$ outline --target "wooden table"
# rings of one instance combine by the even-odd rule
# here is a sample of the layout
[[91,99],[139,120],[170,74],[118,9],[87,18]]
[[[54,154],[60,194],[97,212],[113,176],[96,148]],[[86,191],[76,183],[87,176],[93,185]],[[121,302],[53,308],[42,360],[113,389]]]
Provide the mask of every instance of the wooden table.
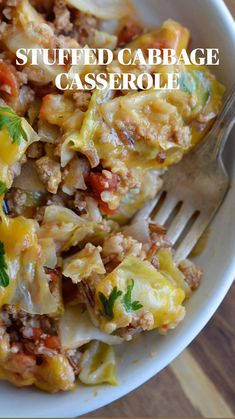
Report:
[[[235,417],[235,325],[235,283],[228,295],[215,315],[204,330],[184,353],[179,357],[168,367],[147,383],[132,393],[108,406],[88,415],[92,418],[161,417],[181,417],[230,418]],[[235,16],[235,0],[226,0],[227,4]]]

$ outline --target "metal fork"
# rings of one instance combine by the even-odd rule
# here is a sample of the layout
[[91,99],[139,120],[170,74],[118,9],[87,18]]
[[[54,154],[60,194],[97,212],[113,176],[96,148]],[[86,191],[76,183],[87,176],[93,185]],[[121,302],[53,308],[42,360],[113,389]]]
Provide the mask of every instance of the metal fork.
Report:
[[209,224],[212,220],[224,199],[229,187],[229,178],[224,166],[222,159],[222,154],[224,147],[235,121],[235,85],[226,102],[221,113],[207,137],[203,142],[190,153],[185,156],[180,163],[169,168],[164,177],[164,184],[162,189],[153,200],[147,203],[135,216],[133,222],[141,222],[141,220],[151,217],[153,222],[166,226],[168,230],[168,236],[176,250],[175,259],[177,264],[188,256]]

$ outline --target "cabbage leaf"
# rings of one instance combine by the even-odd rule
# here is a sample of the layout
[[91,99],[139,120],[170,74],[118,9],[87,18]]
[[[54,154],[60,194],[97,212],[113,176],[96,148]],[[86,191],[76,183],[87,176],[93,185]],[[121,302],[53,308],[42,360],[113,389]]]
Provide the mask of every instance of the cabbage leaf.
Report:
[[87,218],[79,216],[71,210],[58,205],[51,205],[46,208],[42,224],[38,234],[39,238],[52,238],[56,245],[57,251],[65,251],[74,246],[81,244],[86,240],[95,245],[100,244],[108,233],[115,227],[115,223],[104,220],[100,222],[93,221]]
[[[5,248],[10,282],[9,286],[5,288],[0,287],[0,306],[7,304],[16,304],[23,310],[32,314],[43,314],[54,313],[61,308],[62,303],[62,299],[52,295],[49,288],[49,281],[44,269],[45,265],[53,269],[57,261],[53,241],[40,243],[46,247],[42,250],[37,237],[38,226],[36,222],[20,216],[12,219],[6,217],[2,210],[1,211],[0,236]],[[49,253],[45,248],[51,247]]]
[[106,271],[103,264],[100,254],[100,249],[99,249],[91,244],[87,244],[84,249],[72,256],[64,260],[63,271],[63,275],[67,277],[71,278],[73,283],[77,283],[84,279],[88,278],[92,273],[100,274],[104,274]]
[[71,135],[69,137],[71,144],[71,149],[79,152],[85,155],[88,159],[92,167],[96,167],[99,163],[99,156],[96,148],[94,142],[96,133],[98,129],[102,123],[101,117],[99,113],[99,106],[103,103],[109,100],[112,94],[109,88],[102,90],[96,90],[92,95],[90,102],[89,107],[85,115],[81,128],[80,132],[75,132]]
[[[113,332],[119,328],[127,327],[131,322],[133,318],[140,318],[147,313],[151,315],[153,320],[151,324],[146,324],[146,329],[149,330],[159,327],[163,327],[174,328],[184,316],[185,310],[182,304],[185,298],[185,291],[177,284],[157,270],[147,261],[142,261],[136,257],[132,256],[128,256],[124,260],[117,268],[100,281],[96,288],[96,309],[102,330],[109,332]],[[110,318],[105,316],[104,309],[100,296],[103,295],[107,301],[115,287],[120,293],[120,297],[115,300],[112,309],[113,315],[112,322],[110,325]],[[123,296],[125,296],[132,281],[134,281],[134,285],[132,288],[132,300],[138,303],[139,309],[133,313],[127,312],[123,303]]]
[[79,377],[80,381],[85,384],[92,385],[107,383],[113,385],[117,385],[117,379],[115,371],[116,364],[114,352],[112,347],[104,343],[96,341],[92,341],[88,346],[88,348],[83,355],[82,361],[80,366],[81,370]]
[[157,257],[159,261],[160,264],[159,269],[162,274],[170,280],[174,282],[176,286],[182,288],[185,292],[185,293],[188,298],[191,294],[191,290],[185,279],[184,275],[183,274],[177,267],[173,259],[170,249],[160,249],[157,253]]
[[61,344],[64,349],[74,349],[78,348],[91,341],[96,340],[112,345],[116,345],[122,343],[123,340],[117,336],[107,334],[100,330],[98,326],[94,326],[92,322],[88,312],[83,309],[79,306],[73,306],[69,307],[66,307],[63,317],[59,320],[59,333]]

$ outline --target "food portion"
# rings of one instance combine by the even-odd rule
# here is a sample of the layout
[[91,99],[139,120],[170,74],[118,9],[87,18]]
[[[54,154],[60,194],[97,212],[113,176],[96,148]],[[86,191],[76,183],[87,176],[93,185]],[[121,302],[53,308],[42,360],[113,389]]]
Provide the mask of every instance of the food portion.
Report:
[[[137,21],[131,1],[58,0],[46,2],[39,0],[2,0],[0,7],[0,146],[0,377],[19,387],[33,385],[44,391],[52,392],[72,390],[78,382],[90,385],[105,383],[117,385],[115,346],[135,339],[137,335],[150,330],[164,334],[178,325],[185,316],[184,302],[200,284],[201,270],[187,259],[176,266],[173,249],[164,227],[145,219],[141,223],[129,224],[132,217],[144,203],[153,198],[163,185],[163,175],[168,166],[175,164],[198,143],[203,139],[221,109],[223,88],[207,68],[181,65],[173,70],[180,73],[180,87],[178,91],[155,90],[130,92],[105,90],[87,91],[58,91],[54,82],[56,75],[64,71],[84,75],[90,71],[89,67],[82,64],[74,68],[69,62],[64,66],[47,66],[41,61],[38,66],[26,65],[22,68],[15,64],[15,54],[18,48],[76,48],[80,47],[111,48],[115,52],[125,45],[134,53],[140,47],[146,55],[149,48],[174,48],[177,54],[189,46],[190,32],[176,21],[168,20],[160,27],[150,32]],[[105,68],[106,72],[126,72],[131,71],[115,61]],[[163,66],[146,66],[144,72],[166,74],[170,69]],[[133,73],[143,73],[143,68],[137,64],[130,69]]]

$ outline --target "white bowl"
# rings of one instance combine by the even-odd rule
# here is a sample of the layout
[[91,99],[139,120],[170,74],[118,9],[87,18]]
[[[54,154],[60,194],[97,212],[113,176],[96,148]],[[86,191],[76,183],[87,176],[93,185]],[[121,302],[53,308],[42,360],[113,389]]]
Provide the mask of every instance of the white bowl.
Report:
[[[208,246],[198,261],[203,268],[204,273],[202,285],[187,304],[187,316],[181,325],[165,337],[161,337],[155,332],[147,333],[140,338],[137,343],[126,344],[118,349],[118,369],[119,387],[108,386],[94,387],[79,386],[75,392],[64,394],[48,395],[34,389],[17,389],[4,382],[0,383],[0,416],[6,418],[13,417],[36,418],[73,417],[87,413],[103,406],[121,397],[142,384],[160,371],[185,349],[203,328],[214,313],[225,296],[235,276],[235,181],[235,145],[231,137],[225,152],[225,159],[231,178],[231,188],[222,207],[214,220]],[[220,47],[221,64],[219,68],[213,67],[219,78],[229,89],[234,82],[235,55],[235,26],[232,18],[222,0],[136,0],[141,15],[147,23],[156,26],[166,19],[171,18],[178,20],[191,29],[195,47]],[[150,357],[150,352],[156,352],[155,358]]]

